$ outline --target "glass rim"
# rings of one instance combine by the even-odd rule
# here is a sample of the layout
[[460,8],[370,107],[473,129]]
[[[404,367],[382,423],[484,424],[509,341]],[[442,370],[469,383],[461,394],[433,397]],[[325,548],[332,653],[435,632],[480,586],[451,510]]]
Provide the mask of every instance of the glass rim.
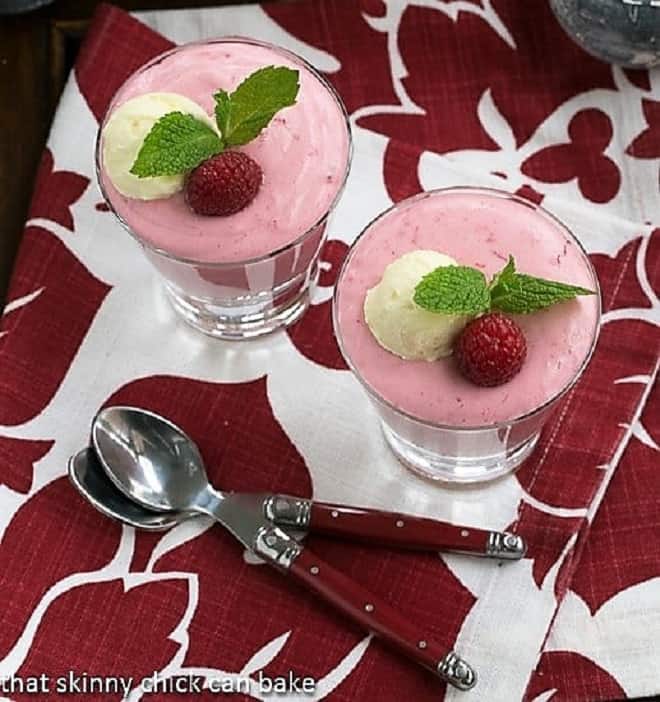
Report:
[[[561,220],[542,206],[513,193],[501,189],[484,186],[450,186],[422,192],[395,203],[371,219],[352,243],[343,262],[337,277],[332,299],[332,317],[334,333],[341,353],[350,370],[371,397],[397,414],[415,423],[432,428],[466,433],[507,428],[532,418],[548,408],[570,390],[580,379],[590,362],[595,350],[600,333],[602,313],[602,302],[601,289],[596,271],[582,243]],[[455,193],[479,193],[514,201],[538,212],[559,226],[571,240],[575,242],[586,263],[593,279],[598,306],[596,321],[594,326],[590,348],[576,372],[560,389],[539,405],[510,419],[481,425],[455,425],[439,423],[419,417],[396,406],[386,399],[367,382],[355,365],[345,349],[338,319],[340,284],[360,240],[374,225],[400,207],[431,196]]]
[[[218,269],[255,264],[267,261],[305,242],[327,219],[336,206],[345,189],[352,162],[354,147],[350,119],[343,101],[336,90],[325,76],[309,62],[301,56],[290,50],[273,43],[239,35],[228,35],[220,37],[184,43],[162,52],[139,67],[122,83],[113,96],[98,127],[95,143],[95,173],[98,186],[107,206],[130,236],[149,251],[176,262],[205,268]],[[118,94],[132,78],[173,54],[193,46],[201,46],[216,43],[244,43],[271,49],[283,54],[307,70],[328,90],[343,117],[348,143],[347,157],[342,180],[333,199],[325,210],[312,225],[290,242],[259,256],[233,261],[214,262],[179,256],[157,246],[140,236],[115,209],[105,189],[101,175],[101,142],[102,132]]]

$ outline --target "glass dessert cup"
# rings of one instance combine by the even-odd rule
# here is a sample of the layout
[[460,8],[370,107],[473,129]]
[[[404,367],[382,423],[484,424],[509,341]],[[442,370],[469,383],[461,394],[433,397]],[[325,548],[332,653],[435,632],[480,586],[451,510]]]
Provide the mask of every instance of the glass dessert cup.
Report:
[[320,249],[326,237],[325,232],[326,223],[325,219],[306,233],[301,240],[258,259],[224,264],[215,264],[177,259],[140,241],[147,258],[160,275],[166,294],[175,311],[194,328],[214,337],[229,340],[240,340],[258,337],[294,323],[300,319],[309,305],[311,291],[318,277],[318,260]]
[[[148,260],[158,273],[167,296],[176,312],[193,327],[213,337],[230,340],[248,339],[267,334],[298,321],[309,306],[311,291],[317,280],[319,252],[326,237],[327,220],[342,194],[348,174],[352,155],[352,144],[349,120],[343,103],[331,84],[312,66],[299,56],[278,46],[243,37],[224,38],[184,45],[159,55],[136,71],[118,91],[108,109],[98,132],[96,144],[96,168],[97,180],[106,203],[122,225],[141,246]],[[113,201],[113,194],[104,182],[102,136],[104,127],[112,113],[125,86],[167,58],[191,47],[224,44],[241,44],[268,49],[310,74],[318,81],[335,107],[345,133],[347,148],[344,170],[337,179],[336,192],[330,203],[311,225],[300,229],[289,241],[255,256],[238,260],[213,260],[179,255],[156,243],[128,221],[118,210]],[[251,231],[246,227],[245,235],[267,239],[267,231]],[[218,220],[218,232],[222,231],[223,217],[209,217]]]
[[[350,248],[338,277],[333,300],[333,321],[336,338],[345,361],[368,395],[378,416],[385,440],[397,459],[406,467],[425,478],[449,484],[468,484],[492,480],[515,470],[532,452],[538,441],[542,428],[561,400],[577,382],[589,363],[597,342],[600,322],[600,291],[596,273],[584,249],[577,238],[558,220],[539,206],[506,192],[487,188],[454,187],[424,193],[399,203],[379,215],[363,231]],[[347,272],[362,240],[384,218],[401,208],[428,197],[435,197],[453,193],[501,198],[534,211],[555,227],[559,227],[568,241],[572,242],[590,277],[591,285],[597,296],[595,322],[590,332],[588,349],[578,368],[563,385],[529,410],[510,418],[489,423],[464,425],[432,421],[401,408],[373,387],[355,361],[347,347],[340,302]],[[453,362],[451,358],[433,362]],[[508,384],[499,386],[504,393]],[[401,363],[410,363],[401,359],[396,360]],[[452,402],[454,398],[448,397],[446,402]],[[470,265],[470,261],[458,261]]]

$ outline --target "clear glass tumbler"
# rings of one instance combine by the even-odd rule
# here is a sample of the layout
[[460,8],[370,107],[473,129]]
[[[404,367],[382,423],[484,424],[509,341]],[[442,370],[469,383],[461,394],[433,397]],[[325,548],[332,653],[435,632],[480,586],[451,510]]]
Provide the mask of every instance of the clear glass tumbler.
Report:
[[362,237],[379,221],[397,208],[409,204],[414,198],[398,203],[371,222],[354,242],[345,260],[336,284],[333,302],[333,324],[339,346],[350,369],[366,391],[378,414],[385,440],[397,458],[412,471],[426,478],[447,483],[464,484],[492,480],[514,470],[529,456],[538,441],[541,430],[561,399],[576,383],[589,363],[597,341],[600,322],[600,291],[596,273],[584,249],[577,238],[557,219],[539,206],[509,193],[492,189],[455,187],[420,194],[417,198],[460,192],[489,195],[504,198],[512,202],[519,202],[522,207],[535,209],[540,216],[548,218],[563,230],[565,236],[574,242],[591,276],[593,287],[598,296],[598,312],[588,353],[572,378],[557,392],[525,414],[505,421],[479,426],[453,426],[431,422],[402,410],[380,394],[366,380],[347,351],[338,311],[343,279]]
[[311,290],[317,280],[319,252],[326,237],[327,220],[343,191],[349,170],[352,152],[350,125],[343,102],[329,82],[310,64],[292,52],[270,44],[243,37],[226,37],[205,42],[184,45],[160,55],[142,67],[128,79],[127,83],[173,54],[201,44],[244,43],[268,48],[314,76],[331,96],[345,126],[348,146],[345,168],[335,196],[326,211],[322,212],[312,226],[301,232],[289,243],[250,259],[228,262],[184,258],[155,245],[134,228],[119,214],[103,182],[102,171],[102,130],[117,100],[115,96],[99,129],[96,145],[96,170],[98,182],[106,202],[128,233],[140,243],[147,258],[160,275],[167,295],[175,310],[193,327],[211,336],[232,340],[248,339],[266,334],[297,321],[303,315],[309,304]]

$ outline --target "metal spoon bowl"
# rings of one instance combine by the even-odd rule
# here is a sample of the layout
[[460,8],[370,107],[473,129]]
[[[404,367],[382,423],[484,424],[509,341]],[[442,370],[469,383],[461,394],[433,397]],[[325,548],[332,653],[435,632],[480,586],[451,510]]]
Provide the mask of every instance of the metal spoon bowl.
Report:
[[[256,533],[274,528],[264,512],[264,499],[269,495],[257,493],[225,493],[210,484],[202,456],[194,441],[180,428],[160,415],[134,407],[113,406],[102,409],[94,419],[91,433],[92,445],[108,477],[126,497],[149,509],[156,511],[176,511],[210,516],[222,524],[249,549],[253,549]],[[287,533],[286,539],[291,540],[291,535]]]
[[178,512],[155,512],[139,505],[119,491],[107,476],[94,452],[91,448],[85,448],[69,459],[68,466],[69,477],[76,490],[99,511],[112,519],[137,528],[150,531],[161,531],[173,527],[194,515]]
[[91,435],[93,447],[108,477],[120,491],[148,509],[156,511],[187,511],[191,506],[206,502],[205,495],[210,488],[202,457],[196,444],[178,427],[160,415],[138,408],[115,406],[100,410],[93,423]]

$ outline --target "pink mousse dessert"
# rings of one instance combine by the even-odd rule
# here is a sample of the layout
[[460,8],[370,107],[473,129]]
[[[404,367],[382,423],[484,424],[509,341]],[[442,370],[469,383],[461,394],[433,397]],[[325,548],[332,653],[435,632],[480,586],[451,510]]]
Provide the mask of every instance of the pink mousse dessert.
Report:
[[[343,266],[335,296],[335,328],[345,359],[381,409],[386,435],[399,457],[425,474],[433,473],[433,454],[441,454],[451,462],[473,461],[460,480],[469,481],[476,464],[493,459],[497,475],[512,467],[506,452],[520,447],[526,440],[535,441],[539,428],[534,422],[521,432],[515,426],[551,405],[578,377],[591,355],[596,340],[600,314],[599,294],[581,296],[529,314],[508,315],[518,324],[526,340],[526,359],[515,376],[494,388],[476,385],[461,373],[452,350],[433,360],[410,360],[388,350],[376,338],[365,318],[365,298],[380,282],[388,266],[410,252],[441,252],[459,265],[477,268],[490,281],[513,255],[517,270],[529,275],[598,291],[597,279],[584,250],[564,226],[540,208],[517,197],[487,189],[456,188],[425,193],[399,203],[372,222],[354,244]],[[401,442],[432,454],[422,461],[401,456]],[[440,461],[440,468],[447,468],[447,461]]]
[[[255,334],[294,320],[305,309],[300,300],[314,276],[318,252],[324,236],[325,222],[343,187],[350,163],[351,143],[345,109],[331,86],[306,62],[284,49],[248,39],[231,38],[186,45],[161,55],[132,75],[115,95],[100,131],[97,158],[100,185],[109,204],[129,232],[139,240],[153,264],[161,273],[175,306],[190,322],[211,334],[238,338],[237,330],[248,319]],[[284,67],[297,71],[298,89],[296,100],[274,113],[267,125],[247,143],[226,147],[251,157],[259,170],[258,191],[245,207],[226,216],[209,216],[193,210],[187,189],[191,173],[156,178],[134,177],[126,171],[136,154],[135,135],[145,132],[144,124],[172,111],[189,113],[220,133],[214,114],[218,90],[230,96],[249,76],[266,67]],[[118,127],[112,120],[119,114],[123,120]]]

